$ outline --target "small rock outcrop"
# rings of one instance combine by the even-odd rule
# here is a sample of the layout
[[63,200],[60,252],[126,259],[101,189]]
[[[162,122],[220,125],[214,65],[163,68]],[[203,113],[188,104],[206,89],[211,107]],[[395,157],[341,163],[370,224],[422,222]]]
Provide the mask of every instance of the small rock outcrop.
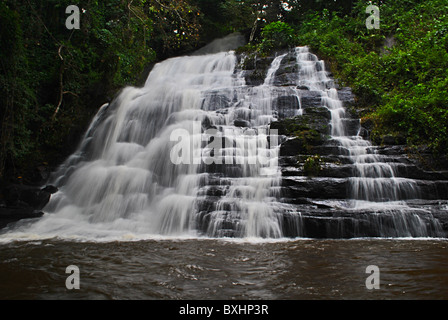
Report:
[[41,217],[44,214],[42,210],[50,200],[51,195],[59,190],[53,186],[38,187],[34,186],[29,186],[18,184],[4,185],[1,191],[0,216],[0,229],[5,227],[9,224],[24,219],[32,219]]

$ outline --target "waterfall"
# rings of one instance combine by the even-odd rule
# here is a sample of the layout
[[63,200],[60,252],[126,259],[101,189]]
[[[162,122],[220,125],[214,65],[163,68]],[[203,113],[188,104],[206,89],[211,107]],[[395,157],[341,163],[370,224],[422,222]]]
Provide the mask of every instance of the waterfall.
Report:
[[328,108],[332,115],[331,124],[331,132],[332,138],[340,144],[341,152],[349,156],[355,167],[354,175],[350,180],[351,191],[350,194],[352,200],[386,202],[410,199],[418,197],[418,189],[414,180],[401,178],[397,178],[395,170],[391,164],[382,162],[372,150],[372,146],[371,142],[364,139],[360,136],[348,136],[346,127],[343,120],[347,117],[345,108],[340,100],[332,79],[328,78],[323,61],[319,61],[316,55],[309,53],[308,47],[298,47],[297,51],[298,63],[301,67],[300,78],[300,84],[309,86],[310,90],[320,91],[322,95],[322,105]]
[[[297,47],[296,52],[299,71],[298,85],[305,86],[310,90],[320,92],[322,99],[322,104],[331,112],[331,139],[339,145],[339,151],[341,155],[346,156],[353,165],[352,177],[348,179],[349,196],[345,209],[356,211],[370,210],[372,213],[361,218],[357,217],[351,223],[358,224],[364,220],[368,220],[377,234],[384,237],[411,236],[425,237],[431,235],[443,236],[443,232],[439,222],[433,218],[429,210],[410,208],[405,201],[420,198],[419,188],[415,180],[407,178],[397,177],[396,164],[382,161],[375,151],[371,142],[362,138],[359,131],[356,135],[349,135],[346,124],[347,118],[346,110],[339,98],[334,81],[328,77],[324,61],[319,60],[316,55],[310,53],[308,47]],[[427,217],[429,219],[422,219],[422,215]]]
[[[410,210],[402,200],[418,197],[418,189],[412,179],[397,178],[392,164],[382,162],[372,150],[372,144],[358,135],[349,137],[346,125],[347,115],[334,83],[325,70],[325,64],[305,47],[299,47],[291,52],[275,57],[267,71],[264,81],[259,85],[247,85],[243,70],[238,69],[238,59],[234,51],[219,52],[172,58],[155,65],[142,88],[125,87],[112,102],[103,106],[93,120],[77,151],[65,161],[53,175],[51,183],[60,188],[45,209],[45,216],[27,229],[27,233],[51,236],[102,238],[114,238],[148,236],[199,237],[252,237],[275,238],[304,235],[307,221],[298,208],[282,200],[282,173],[279,163],[279,156],[282,139],[270,126],[280,116],[274,101],[289,95],[295,98],[299,105],[280,117],[303,116],[300,87],[319,93],[321,97],[321,104],[331,112],[331,140],[338,143],[340,154],[348,157],[353,165],[353,175],[349,179],[349,198],[343,212],[373,208],[373,214],[352,220],[351,224],[358,228],[368,219],[381,236],[429,236],[429,228],[438,228]],[[287,86],[276,85],[276,76],[286,56],[292,54],[296,58],[293,84]],[[221,48],[215,42],[212,49]]]
[[102,107],[93,121],[79,148],[53,175],[53,182],[60,190],[45,208],[46,216],[32,227],[34,233],[71,236],[82,235],[101,237],[140,234],[180,236],[282,237],[281,216],[276,203],[281,184],[281,174],[277,162],[279,147],[276,134],[269,131],[269,124],[275,119],[272,107],[274,91],[270,82],[281,61],[281,57],[274,60],[263,85],[257,87],[247,86],[241,72],[237,68],[237,57],[233,51],[199,54],[169,59],[156,65],[142,88],[126,87],[111,104]]

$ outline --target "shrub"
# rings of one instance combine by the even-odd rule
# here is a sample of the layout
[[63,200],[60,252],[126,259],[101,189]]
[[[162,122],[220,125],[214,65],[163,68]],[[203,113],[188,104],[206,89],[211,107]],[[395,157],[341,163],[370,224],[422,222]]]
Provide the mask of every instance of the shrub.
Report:
[[379,30],[368,30],[365,26],[366,15],[364,10],[370,2],[366,0],[357,0],[351,15],[342,16],[325,10],[308,15],[298,29],[300,33],[301,45],[307,45],[324,60],[331,62],[332,72],[342,85],[351,87],[357,99],[357,105],[365,112],[365,116],[374,120],[373,134],[380,142],[382,136],[391,135],[405,137],[408,146],[429,146],[435,154],[444,155],[448,154],[448,135],[447,126],[448,104],[448,41],[448,16],[446,12],[446,1],[440,0],[417,1],[409,0],[401,2],[385,1],[380,3],[381,23]]
[[268,24],[264,27],[261,33],[262,37],[261,45],[261,51],[268,52],[274,49],[279,49],[283,48],[292,47],[297,44],[297,37],[293,28],[288,24],[284,22],[279,21]]
[[319,174],[322,169],[322,160],[320,156],[318,155],[314,155],[316,156],[311,156],[306,159],[304,165],[304,171],[306,175],[310,177],[319,175]]

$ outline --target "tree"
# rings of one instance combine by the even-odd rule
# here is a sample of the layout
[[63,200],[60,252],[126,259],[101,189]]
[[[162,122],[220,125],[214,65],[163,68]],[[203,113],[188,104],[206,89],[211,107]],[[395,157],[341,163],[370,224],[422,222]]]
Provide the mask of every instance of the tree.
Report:
[[179,52],[185,52],[194,48],[198,44],[200,28],[199,22],[200,12],[198,8],[188,0],[179,0],[175,1],[163,0],[148,0],[145,4],[145,8],[154,22],[154,28],[153,37],[151,41],[152,46],[156,48],[159,58],[165,58]]
[[155,61],[190,50],[196,46],[199,35],[199,11],[190,0],[169,1],[163,0],[80,0],[77,5],[80,9],[81,17],[80,30],[68,30],[65,25],[67,6],[74,4],[69,0],[6,0],[0,2],[0,46],[0,100],[2,107],[0,111],[1,131],[0,176],[22,176],[25,170],[43,162],[54,164],[61,162],[72,151],[91,118],[101,105],[111,99],[122,86],[137,85],[146,66]]

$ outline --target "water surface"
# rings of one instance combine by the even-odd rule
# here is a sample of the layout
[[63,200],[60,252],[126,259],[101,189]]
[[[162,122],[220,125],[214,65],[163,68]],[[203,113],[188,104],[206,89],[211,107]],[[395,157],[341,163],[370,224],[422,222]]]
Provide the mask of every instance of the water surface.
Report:
[[[290,300],[313,299],[319,300],[340,299],[448,299],[448,241],[435,239],[382,239],[266,241],[195,239],[96,242],[85,242],[49,239],[45,240],[7,242],[0,244],[0,299],[99,299],[174,300],[181,299],[196,300],[237,299]],[[80,290],[69,290],[65,288],[66,268],[71,264],[80,268]],[[367,277],[366,268],[370,265],[377,265],[380,269],[380,290],[367,290],[365,283]]]

